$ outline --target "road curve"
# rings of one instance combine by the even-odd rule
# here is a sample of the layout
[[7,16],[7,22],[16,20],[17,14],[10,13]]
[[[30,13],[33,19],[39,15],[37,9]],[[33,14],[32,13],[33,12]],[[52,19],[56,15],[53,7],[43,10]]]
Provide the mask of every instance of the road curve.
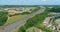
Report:
[[25,20],[29,20],[28,19],[33,17],[34,16],[43,12],[44,12],[45,8],[44,9],[40,8],[40,10],[30,14],[19,20],[9,24],[5,25],[0,27],[0,32],[12,32],[17,28],[18,28],[23,24],[27,21]]

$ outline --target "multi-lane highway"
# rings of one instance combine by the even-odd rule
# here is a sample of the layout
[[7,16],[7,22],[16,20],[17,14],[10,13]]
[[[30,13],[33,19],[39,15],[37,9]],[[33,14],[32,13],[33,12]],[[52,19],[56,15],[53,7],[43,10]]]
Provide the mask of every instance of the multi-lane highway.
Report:
[[21,19],[9,24],[5,25],[0,27],[0,32],[12,32],[16,29],[20,27],[22,26],[20,25],[22,25],[30,18],[31,18],[36,15],[44,12],[45,8],[42,9],[41,7],[40,10],[39,10],[28,15]]

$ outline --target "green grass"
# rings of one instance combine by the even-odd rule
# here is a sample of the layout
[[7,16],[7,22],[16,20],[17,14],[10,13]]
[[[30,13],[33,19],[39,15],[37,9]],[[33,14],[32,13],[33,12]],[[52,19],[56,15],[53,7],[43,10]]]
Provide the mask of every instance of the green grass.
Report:
[[19,20],[25,16],[27,15],[14,15],[16,16],[8,17],[7,23],[6,21],[5,25],[13,22]]
[[18,28],[13,31],[14,32],[18,32],[18,29],[20,28]]
[[26,32],[30,31],[28,32],[38,32],[40,29],[37,28],[33,26],[33,27],[28,28],[26,31]]

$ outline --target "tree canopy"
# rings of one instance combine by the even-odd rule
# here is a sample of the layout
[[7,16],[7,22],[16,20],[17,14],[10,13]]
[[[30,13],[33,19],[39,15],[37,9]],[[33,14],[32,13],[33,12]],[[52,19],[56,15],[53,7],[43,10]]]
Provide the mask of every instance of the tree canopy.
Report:
[[0,12],[0,26],[4,25],[8,17],[8,12]]

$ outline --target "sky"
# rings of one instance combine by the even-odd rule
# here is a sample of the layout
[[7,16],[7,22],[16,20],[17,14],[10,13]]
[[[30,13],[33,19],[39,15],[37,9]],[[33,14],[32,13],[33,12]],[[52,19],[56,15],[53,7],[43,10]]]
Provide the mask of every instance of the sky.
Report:
[[0,0],[0,5],[60,5],[60,0]]

